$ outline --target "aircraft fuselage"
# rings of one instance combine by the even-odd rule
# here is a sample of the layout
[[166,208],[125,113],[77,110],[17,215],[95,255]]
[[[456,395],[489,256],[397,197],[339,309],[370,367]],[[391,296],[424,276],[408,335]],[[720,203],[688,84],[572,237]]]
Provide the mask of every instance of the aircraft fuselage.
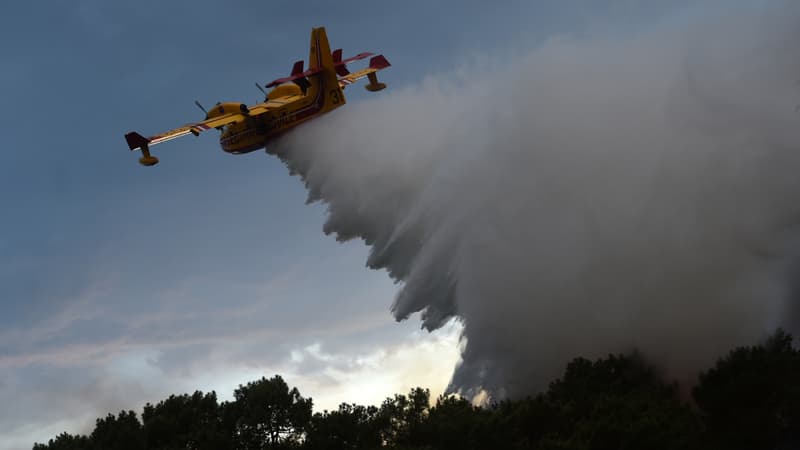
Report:
[[345,101],[341,88],[337,85],[332,88],[328,88],[323,84],[310,95],[306,95],[298,91],[294,95],[286,96],[280,96],[285,93],[274,90],[274,99],[267,99],[270,106],[269,111],[263,114],[248,118],[244,121],[224,127],[220,137],[220,145],[225,152],[236,154],[248,153],[265,147],[270,140],[307,121],[324,113],[343,105]]

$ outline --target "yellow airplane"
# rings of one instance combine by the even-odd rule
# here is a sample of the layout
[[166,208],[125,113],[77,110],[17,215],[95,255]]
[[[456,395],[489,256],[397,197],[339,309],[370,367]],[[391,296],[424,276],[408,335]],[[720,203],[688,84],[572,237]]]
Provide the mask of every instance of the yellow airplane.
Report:
[[[338,49],[331,53],[325,29],[321,27],[312,29],[309,60],[309,69],[304,71],[302,60],[295,63],[290,76],[272,81],[266,87],[274,87],[267,95],[264,102],[251,106],[240,103],[219,103],[207,111],[197,104],[206,114],[205,120],[187,125],[146,138],[135,132],[126,133],[125,137],[131,151],[141,149],[142,157],[138,160],[142,165],[151,166],[158,163],[158,159],[150,154],[150,147],[189,134],[197,136],[204,131],[215,129],[221,130],[220,145],[225,152],[236,154],[248,153],[265,147],[269,140],[305,122],[346,104],[343,89],[361,78],[367,77],[370,83],[364,87],[370,91],[379,91],[387,86],[378,81],[376,72],[391,65],[384,56],[362,53],[350,58],[342,60],[342,50]],[[345,65],[350,62],[363,59],[371,56],[368,67],[351,74]]]

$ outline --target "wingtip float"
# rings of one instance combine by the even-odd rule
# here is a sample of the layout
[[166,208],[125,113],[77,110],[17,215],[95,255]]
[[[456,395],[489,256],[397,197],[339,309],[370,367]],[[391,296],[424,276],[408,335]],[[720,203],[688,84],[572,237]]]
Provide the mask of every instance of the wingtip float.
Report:
[[[342,60],[342,49],[336,49],[331,53],[325,29],[321,27],[312,29],[309,60],[309,68],[305,71],[303,60],[295,62],[290,77],[276,79],[264,86],[273,90],[265,93],[265,102],[250,106],[240,103],[219,103],[207,111],[198,104],[206,114],[205,120],[187,125],[156,135],[145,137],[136,132],[129,132],[124,136],[131,151],[140,150],[142,154],[138,162],[148,167],[156,164],[160,161],[149,152],[151,146],[190,134],[197,136],[203,132],[212,129],[221,130],[220,145],[225,152],[236,154],[248,153],[265,147],[271,139],[309,120],[329,112],[346,104],[343,89],[364,77],[368,78],[367,90],[373,92],[383,90],[387,85],[378,81],[377,72],[390,66],[389,61],[383,56],[365,52]],[[370,58],[368,67],[352,73],[346,68],[349,62]]]

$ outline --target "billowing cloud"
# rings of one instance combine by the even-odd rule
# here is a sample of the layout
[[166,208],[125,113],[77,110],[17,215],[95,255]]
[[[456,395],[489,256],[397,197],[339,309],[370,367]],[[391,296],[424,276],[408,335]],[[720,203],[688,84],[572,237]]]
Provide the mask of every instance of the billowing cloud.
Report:
[[800,5],[787,1],[743,8],[712,1],[711,6],[637,33],[552,39],[527,52],[499,57],[505,63],[499,71],[476,70],[430,78],[418,85],[395,90],[322,119],[283,140],[277,148],[292,172],[300,174],[309,188],[309,200],[325,202],[329,213],[323,229],[340,240],[361,238],[372,248],[366,265],[386,271],[403,285],[392,307],[397,320],[420,310],[423,327],[434,330],[454,316],[464,323],[463,363],[456,368],[450,388],[468,393],[485,388],[499,395],[521,395],[545,386],[570,358],[641,349],[672,377],[688,379],[733,345],[753,342],[778,325],[795,329],[786,316],[792,305],[788,271],[797,256],[800,186],[799,117],[795,111],[800,73]]

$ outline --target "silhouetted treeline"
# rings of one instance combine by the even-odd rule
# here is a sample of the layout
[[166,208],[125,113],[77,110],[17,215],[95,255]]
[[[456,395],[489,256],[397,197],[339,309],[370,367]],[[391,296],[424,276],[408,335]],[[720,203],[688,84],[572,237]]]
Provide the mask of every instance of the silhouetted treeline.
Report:
[[312,401],[288,386],[280,376],[251,382],[235,390],[233,401],[218,403],[215,393],[171,396],[155,405],[146,404],[140,419],[132,410],[98,419],[94,431],[88,436],[59,435],[45,444],[34,444],[33,450],[95,450],[194,449],[198,450],[313,449],[339,450],[394,449],[524,449],[561,450],[758,449],[800,448],[800,352],[792,346],[792,336],[779,331],[763,344],[735,349],[700,376],[698,385],[692,391],[693,404],[679,398],[677,384],[667,384],[637,355],[612,355],[594,362],[578,358],[569,363],[563,376],[536,397],[501,402],[482,408],[456,397],[439,397],[432,405],[428,389],[415,388],[408,394],[387,398],[379,407],[343,404],[336,410],[312,414]]

